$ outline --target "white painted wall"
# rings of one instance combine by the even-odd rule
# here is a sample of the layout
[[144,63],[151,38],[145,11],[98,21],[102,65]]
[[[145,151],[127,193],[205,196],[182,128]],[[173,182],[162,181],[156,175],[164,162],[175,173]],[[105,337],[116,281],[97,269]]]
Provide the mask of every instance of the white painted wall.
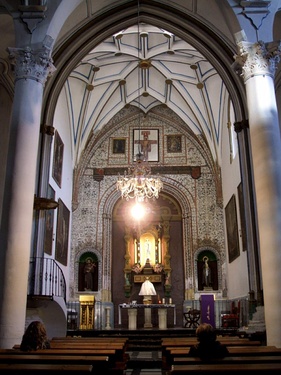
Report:
[[[64,144],[63,164],[62,173],[62,183],[60,188],[55,181],[52,176],[53,153],[54,147],[54,138],[52,143],[50,173],[49,180],[50,184],[55,191],[55,199],[57,202],[60,198],[69,210],[70,214],[69,233],[71,233],[72,205],[72,180],[73,176],[72,159],[71,138],[68,114],[69,112],[67,108],[66,99],[63,90],[57,102],[53,125],[58,132]],[[67,266],[58,263],[64,273],[66,281],[67,288],[69,284],[69,270],[70,246],[71,236],[69,236],[68,251],[68,261]],[[56,232],[57,224],[57,210],[55,210],[54,225],[54,236],[52,256],[55,259]],[[68,296],[68,289],[66,294]]]
[[[238,193],[237,188],[241,181],[238,148],[236,132],[234,135],[234,141],[235,139],[234,150],[236,153],[234,158],[231,162],[230,153],[230,148],[229,135],[226,121],[225,125],[223,127],[222,138],[223,136],[222,145],[222,178],[223,202],[224,210],[233,194],[236,196],[236,205],[238,221],[239,244],[240,250],[240,256],[230,263],[228,261],[227,235],[226,230],[226,224],[225,227],[225,232],[226,264],[225,266],[226,270],[226,277],[228,293],[228,298],[237,298],[247,296],[248,292],[247,252],[242,250],[241,224],[240,219]],[[231,120],[232,132],[234,119],[232,114],[230,120]]]

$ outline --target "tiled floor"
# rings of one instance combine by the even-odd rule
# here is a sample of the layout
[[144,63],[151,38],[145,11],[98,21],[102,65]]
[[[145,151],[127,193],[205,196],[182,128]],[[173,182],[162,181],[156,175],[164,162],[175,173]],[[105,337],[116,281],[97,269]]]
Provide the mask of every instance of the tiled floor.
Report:
[[132,352],[128,352],[129,356],[130,356],[130,360],[128,364],[128,368],[125,373],[127,375],[162,375],[161,364],[162,362],[161,351],[134,351]]

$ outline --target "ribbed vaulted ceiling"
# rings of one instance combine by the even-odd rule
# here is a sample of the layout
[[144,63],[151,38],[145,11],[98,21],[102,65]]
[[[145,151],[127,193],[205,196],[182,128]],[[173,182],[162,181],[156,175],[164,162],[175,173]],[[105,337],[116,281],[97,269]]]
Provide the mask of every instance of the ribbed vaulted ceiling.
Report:
[[69,103],[74,144],[76,156],[80,155],[90,134],[99,130],[117,113],[126,105],[133,105],[139,107],[144,113],[161,104],[165,104],[178,115],[195,134],[202,134],[206,140],[216,162],[220,159],[219,152],[224,113],[223,108],[228,97],[224,83],[214,67],[209,63],[205,57],[189,44],[167,31],[151,25],[141,23],[132,27],[122,30],[106,40],[88,53],[70,75],[65,86]]

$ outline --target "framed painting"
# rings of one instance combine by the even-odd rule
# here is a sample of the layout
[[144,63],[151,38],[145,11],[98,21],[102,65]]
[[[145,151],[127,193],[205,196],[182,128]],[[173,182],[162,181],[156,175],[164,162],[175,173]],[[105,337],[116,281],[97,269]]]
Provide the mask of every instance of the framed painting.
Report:
[[236,202],[235,195],[232,195],[232,196],[227,205],[225,209],[226,222],[227,238],[228,247],[229,263],[230,263],[236,259],[240,254],[239,244],[238,229],[237,217],[236,206]]
[[[44,244],[44,252],[49,255],[52,255],[53,237],[54,214],[54,209],[50,209],[45,211],[45,223]],[[47,198],[54,200],[55,198],[55,191],[49,184],[47,194]]]
[[53,163],[52,176],[55,181],[58,185],[60,187],[61,187],[62,173],[63,163],[63,159],[64,145],[62,141],[58,132],[56,130],[54,141]]
[[168,135],[167,138],[167,152],[170,153],[178,153],[182,152],[182,139],[181,135]]
[[133,160],[136,161],[136,155],[141,153],[143,157],[143,160],[151,162],[157,162],[159,158],[159,133],[158,129],[134,129],[133,134]]
[[56,243],[55,259],[62,264],[66,266],[67,266],[68,250],[69,225],[70,212],[69,211],[61,199],[59,199],[58,202],[57,224]]
[[245,251],[247,250],[247,240],[246,225],[245,210],[243,192],[242,188],[242,184],[241,182],[238,186],[237,190],[238,190],[239,207],[240,215],[241,230],[242,242],[242,250]]
[[126,139],[124,138],[114,138],[112,141],[112,153],[115,154],[125,154],[126,144]]

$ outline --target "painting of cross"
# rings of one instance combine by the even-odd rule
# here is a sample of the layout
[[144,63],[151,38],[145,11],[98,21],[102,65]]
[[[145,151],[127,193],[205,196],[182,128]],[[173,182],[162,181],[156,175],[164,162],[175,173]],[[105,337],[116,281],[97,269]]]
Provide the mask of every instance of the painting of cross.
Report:
[[142,154],[143,158],[143,160],[148,161],[158,161],[158,130],[156,129],[144,129],[140,130],[135,128],[134,133],[134,145],[133,150],[134,154],[133,156],[135,161],[136,159],[136,155],[140,153]]

